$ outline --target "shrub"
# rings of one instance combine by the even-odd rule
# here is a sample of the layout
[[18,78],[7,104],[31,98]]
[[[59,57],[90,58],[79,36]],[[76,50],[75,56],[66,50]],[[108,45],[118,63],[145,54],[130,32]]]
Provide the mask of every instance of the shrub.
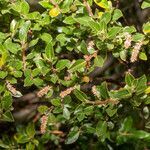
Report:
[[[7,149],[25,149],[29,150],[36,149],[65,149],[69,148],[78,149],[145,149],[150,148],[150,124],[149,117],[150,95],[149,78],[150,80],[149,59],[150,54],[149,45],[150,22],[145,22],[140,31],[133,26],[126,25],[126,20],[121,10],[114,6],[116,1],[99,0],[74,0],[66,0],[62,1],[56,0],[43,0],[38,3],[43,7],[32,12],[29,5],[25,0],[0,0],[0,76],[0,118],[1,134],[0,147]],[[150,3],[145,0],[142,4],[142,9],[149,7]]]

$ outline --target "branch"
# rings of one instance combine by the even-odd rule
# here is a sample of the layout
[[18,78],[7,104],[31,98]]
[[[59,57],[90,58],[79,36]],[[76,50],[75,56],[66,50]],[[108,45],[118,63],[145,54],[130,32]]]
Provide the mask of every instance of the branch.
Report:
[[96,100],[98,101],[91,101],[87,100],[86,103],[86,104],[99,105],[105,105],[110,103],[113,104],[118,104],[120,102],[117,100],[108,99],[103,101]]
[[59,135],[60,136],[64,136],[66,134],[62,131],[58,130],[54,130],[49,132],[52,134]]
[[89,4],[86,0],[83,0],[83,2],[89,14],[89,16],[93,17],[92,9],[91,8]]
[[114,60],[113,56],[111,55],[110,55],[105,62],[103,66],[104,67],[96,67],[94,71],[91,72],[89,76],[91,77],[89,78],[94,78],[102,74],[103,73],[113,64]]

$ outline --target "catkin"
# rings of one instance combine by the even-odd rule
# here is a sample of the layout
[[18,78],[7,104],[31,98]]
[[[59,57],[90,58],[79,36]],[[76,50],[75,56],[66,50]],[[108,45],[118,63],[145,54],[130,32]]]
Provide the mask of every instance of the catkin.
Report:
[[130,60],[132,62],[133,62],[137,61],[140,49],[141,49],[142,43],[143,42],[140,42],[136,43],[133,49],[132,54]]
[[21,92],[16,90],[16,88],[14,88],[7,80],[6,82],[6,86],[7,88],[11,93],[14,97],[21,97],[22,96]]
[[97,91],[95,84],[92,88],[92,93],[97,97],[101,96],[100,95],[99,91]]
[[63,98],[71,93],[75,88],[73,87],[71,87],[69,88],[64,91],[63,90],[60,94],[60,97]]
[[94,41],[89,41],[88,44],[87,49],[89,50],[93,48],[95,44],[94,45]]
[[46,131],[47,124],[48,120],[48,116],[47,115],[43,115],[41,119],[41,123],[40,130],[41,134],[44,134]]
[[132,36],[128,33],[127,32],[125,39],[124,45],[125,49],[127,49],[131,46]]
[[40,97],[45,96],[43,95],[47,94],[51,87],[49,85],[43,88],[39,91],[38,90],[37,96]]

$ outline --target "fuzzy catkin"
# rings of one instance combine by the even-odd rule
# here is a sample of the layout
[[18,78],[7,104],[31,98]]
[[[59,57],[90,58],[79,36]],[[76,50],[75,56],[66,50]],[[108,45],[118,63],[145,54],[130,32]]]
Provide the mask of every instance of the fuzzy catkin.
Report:
[[39,91],[38,90],[37,96],[40,97],[45,96],[43,95],[47,94],[51,87],[49,85],[43,88]]
[[47,124],[48,120],[48,116],[44,115],[43,115],[41,119],[41,123],[40,130],[41,134],[44,134],[46,131]]
[[14,88],[7,80],[6,82],[6,86],[7,88],[11,93],[14,97],[21,97],[22,96],[21,92],[16,90],[16,88]]
[[95,84],[92,88],[92,93],[97,97],[99,97],[100,94],[99,91],[97,91]]
[[63,98],[71,93],[75,88],[73,87],[71,87],[69,88],[64,91],[63,90],[60,94],[60,97]]
[[133,49],[132,54],[130,60],[132,62],[133,62],[137,61],[140,49],[141,49],[142,43],[143,42],[140,42],[136,43]]
[[125,39],[124,45],[125,49],[127,49],[131,46],[132,36],[131,35],[127,33]]

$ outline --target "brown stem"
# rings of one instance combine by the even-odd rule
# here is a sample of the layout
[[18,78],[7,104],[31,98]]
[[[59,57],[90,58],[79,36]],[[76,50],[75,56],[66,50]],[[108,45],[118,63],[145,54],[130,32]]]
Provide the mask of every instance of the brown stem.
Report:
[[62,131],[58,130],[54,130],[49,132],[52,134],[59,135],[61,136],[64,136],[66,134]]
[[90,101],[88,100],[87,99],[86,104],[99,105],[105,105],[110,103],[114,104],[118,104],[120,102],[117,100],[108,99],[103,101],[96,100],[98,101]]
[[91,8],[89,4],[86,0],[83,0],[83,2],[89,14],[89,16],[93,17],[92,9]]
[[100,75],[106,71],[114,62],[114,57],[112,55],[108,56],[108,57],[103,66],[104,67],[97,67],[94,69],[95,70],[91,72],[89,76],[91,77],[89,78],[94,78]]

